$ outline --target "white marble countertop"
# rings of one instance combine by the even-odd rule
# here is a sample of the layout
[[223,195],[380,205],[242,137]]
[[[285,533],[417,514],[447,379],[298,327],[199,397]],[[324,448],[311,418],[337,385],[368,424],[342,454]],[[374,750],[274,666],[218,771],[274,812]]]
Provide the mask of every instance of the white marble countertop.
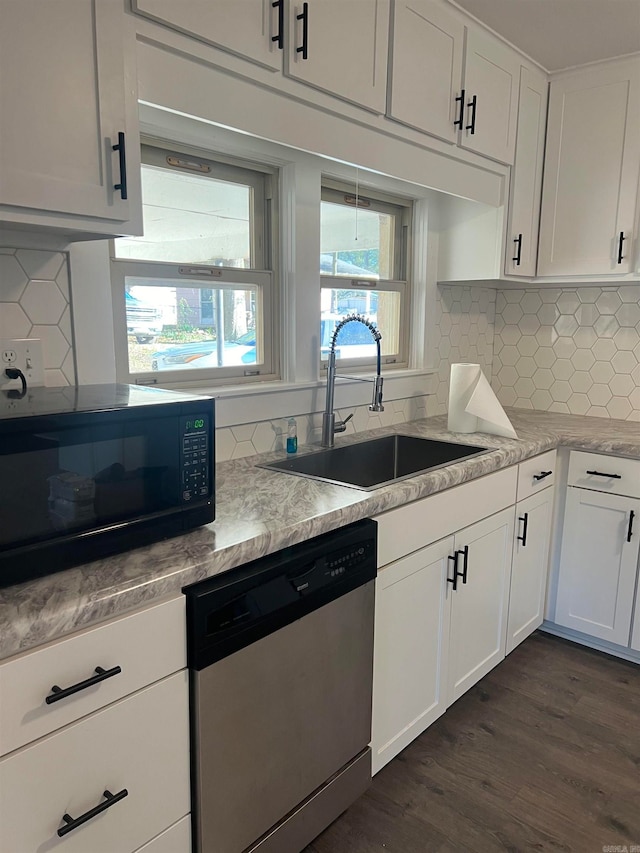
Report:
[[[309,538],[509,466],[544,451],[561,446],[640,458],[640,423],[513,409],[508,410],[519,439],[508,439],[482,434],[463,435],[447,432],[445,415],[337,438],[336,445],[393,433],[430,437],[492,448],[491,452],[369,492],[256,468],[257,463],[272,460],[283,454],[267,454],[219,464],[216,468],[216,521],[190,533],[29,582],[0,590],[0,660],[109,618],[178,593],[185,586]],[[311,446],[300,451],[319,449]]]

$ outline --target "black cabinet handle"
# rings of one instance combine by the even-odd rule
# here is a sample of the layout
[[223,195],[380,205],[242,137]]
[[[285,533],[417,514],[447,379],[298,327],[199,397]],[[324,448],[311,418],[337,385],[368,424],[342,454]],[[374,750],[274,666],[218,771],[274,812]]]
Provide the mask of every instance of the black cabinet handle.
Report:
[[95,667],[96,674],[83,681],[63,689],[56,685],[52,686],[51,690],[51,694],[45,697],[46,704],[52,704],[109,678],[121,673],[121,666],[116,666],[109,670],[105,670],[101,667]]
[[455,98],[455,102],[460,104],[459,117],[454,120],[453,124],[461,129],[462,129],[463,123],[465,104],[465,91],[464,87],[461,91],[461,95]]
[[524,523],[523,524],[522,536],[517,536],[517,540],[522,542],[522,546],[526,547],[527,542],[528,520],[528,514],[526,511],[523,516],[519,517],[519,521]]
[[521,262],[522,236],[521,232],[516,239],[515,237],[513,241],[515,245],[516,243],[515,255],[512,259],[516,266],[520,266]]
[[457,572],[457,561],[456,564],[456,572],[458,576],[462,577],[463,584],[467,584],[468,558],[469,550],[469,546],[467,545],[462,550],[456,551],[456,555],[461,553],[463,556],[463,568],[462,572]]
[[125,142],[125,136],[124,132],[118,132],[118,144],[112,146],[112,150],[119,152],[119,159],[120,183],[114,184],[113,189],[117,191],[119,190],[121,195],[121,199],[125,200],[128,198],[127,189],[126,159]]
[[282,50],[284,46],[284,0],[275,0],[271,4],[272,8],[278,8],[278,31],[276,35],[272,36],[271,41],[273,42],[277,42],[278,49]]
[[128,796],[128,789],[122,789],[119,793],[113,794],[106,789],[103,793],[106,801],[91,809],[77,818],[72,818],[69,814],[65,813],[62,818],[66,825],[57,830],[58,837],[63,837],[67,834]]
[[471,119],[470,124],[466,125],[466,130],[470,131],[471,136],[475,133],[476,114],[477,102],[477,95],[473,95],[471,101],[466,105],[471,108]]
[[625,241],[624,230],[619,233],[618,245],[618,249],[617,264],[621,264],[624,258],[623,251],[623,242]]
[[551,475],[552,475],[553,471],[549,470],[550,471],[543,471],[539,474],[535,474],[533,475],[533,479],[537,481],[540,481]]
[[614,479],[622,479],[622,476],[618,474],[615,474],[599,472],[596,470],[588,470],[585,472],[589,475],[594,475]]
[[635,513],[632,509],[630,512],[629,519],[627,535],[626,540],[629,544],[631,541],[633,530],[633,524],[635,516]]
[[302,54],[302,59],[307,61],[308,55],[308,2],[303,2],[301,14],[296,15],[296,19],[302,22],[302,45],[296,48],[296,52]]
[[458,555],[460,552],[456,551],[453,556],[449,555],[448,558],[449,561],[453,561],[453,577],[451,578],[447,577],[447,582],[452,584],[453,591],[457,590],[457,582],[458,574],[457,565]]

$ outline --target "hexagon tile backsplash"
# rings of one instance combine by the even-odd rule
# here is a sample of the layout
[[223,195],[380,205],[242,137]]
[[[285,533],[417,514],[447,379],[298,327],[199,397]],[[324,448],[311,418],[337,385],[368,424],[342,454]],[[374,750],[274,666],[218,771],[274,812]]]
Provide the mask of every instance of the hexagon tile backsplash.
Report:
[[586,287],[571,289],[510,289],[497,292],[492,385],[503,405],[576,414],[640,421],[640,283],[615,287]]
[[0,248],[0,338],[37,338],[42,341],[45,382],[47,386],[58,386],[74,384],[76,375],[73,348],[73,341],[67,256],[63,253],[47,251]]

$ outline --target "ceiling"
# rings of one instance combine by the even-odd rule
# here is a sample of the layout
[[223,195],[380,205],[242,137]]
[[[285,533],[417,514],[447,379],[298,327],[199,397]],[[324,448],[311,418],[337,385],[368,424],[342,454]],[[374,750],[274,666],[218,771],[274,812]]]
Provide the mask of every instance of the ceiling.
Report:
[[549,72],[640,51],[640,0],[455,0],[458,4],[541,65]]

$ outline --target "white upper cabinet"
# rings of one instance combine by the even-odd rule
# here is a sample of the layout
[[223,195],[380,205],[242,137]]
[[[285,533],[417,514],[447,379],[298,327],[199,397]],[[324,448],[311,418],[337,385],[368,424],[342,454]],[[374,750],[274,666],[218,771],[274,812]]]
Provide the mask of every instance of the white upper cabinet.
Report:
[[454,122],[460,108],[456,101],[459,96],[462,77],[464,42],[464,26],[461,20],[442,4],[433,0],[395,0],[393,17],[393,40],[391,46],[391,81],[388,116],[398,121],[452,143],[456,142],[458,132]]
[[378,113],[385,113],[387,79],[387,61],[390,5],[388,0],[308,0],[308,2],[289,2],[289,43],[285,51],[285,73],[295,79],[343,98]]
[[282,72],[291,78],[381,114],[385,112],[390,0],[309,0],[303,3],[292,0],[182,0],[132,0],[135,12],[206,43],[228,51],[270,70]]
[[284,0],[272,5],[271,0],[199,0],[132,0],[133,10],[139,14],[183,32],[204,42],[230,51],[272,70],[281,70],[282,64],[280,39],[284,37],[281,27],[284,23]]
[[516,52],[490,34],[472,24],[466,28],[465,20],[456,9],[441,0],[396,0],[393,16],[393,38],[391,48],[391,77],[388,116],[407,125],[496,160],[510,164],[514,156],[520,68],[520,57]]
[[538,263],[538,275],[581,275],[622,274],[632,271],[634,221],[640,164],[640,58],[603,64],[556,78],[551,82]]
[[462,109],[457,118],[461,124],[461,134],[460,145],[477,153],[508,164],[513,163],[515,148],[520,70],[520,57],[516,52],[493,36],[477,28],[467,28]]
[[545,136],[548,83],[546,75],[536,72],[521,66],[515,161],[510,183],[509,214],[505,263],[505,273],[509,275],[534,276],[536,272],[539,216],[542,182]]
[[52,226],[64,231],[115,234],[141,234],[140,168],[135,77],[127,72],[125,53],[128,49],[123,5],[109,0],[27,0],[2,4],[2,24],[0,32],[0,220],[6,225]]

